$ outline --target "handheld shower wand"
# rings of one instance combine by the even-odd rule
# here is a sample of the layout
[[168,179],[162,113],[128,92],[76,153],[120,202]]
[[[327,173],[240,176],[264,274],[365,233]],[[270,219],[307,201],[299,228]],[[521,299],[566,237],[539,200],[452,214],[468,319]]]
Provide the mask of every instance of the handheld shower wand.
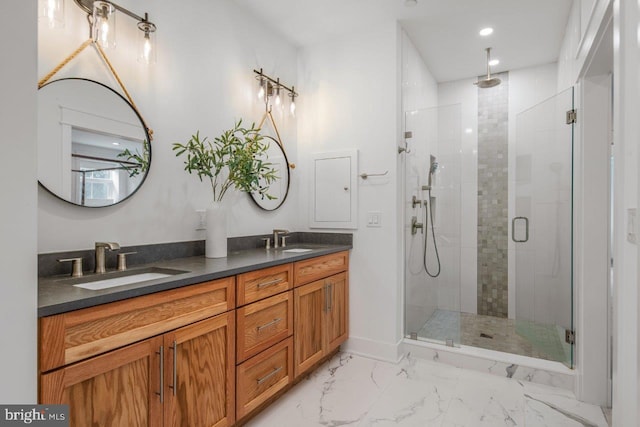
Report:
[[[428,177],[428,186],[423,186],[423,190],[428,190],[428,198],[424,201],[425,215],[424,227],[427,231],[424,236],[423,259],[423,264],[425,271],[429,276],[434,278],[439,276],[441,271],[441,267],[435,233],[433,217],[433,206],[431,194],[432,184],[432,177],[438,169],[439,165],[434,156],[430,156],[430,165]],[[437,263],[437,272],[432,274],[429,270],[426,260],[427,254],[428,231],[429,217],[431,221],[431,231]]]
[[439,164],[436,160],[436,159],[432,154],[430,157],[430,166],[428,176],[428,181],[427,185],[422,187],[423,190],[431,190],[433,184],[432,182],[432,178],[439,166]]

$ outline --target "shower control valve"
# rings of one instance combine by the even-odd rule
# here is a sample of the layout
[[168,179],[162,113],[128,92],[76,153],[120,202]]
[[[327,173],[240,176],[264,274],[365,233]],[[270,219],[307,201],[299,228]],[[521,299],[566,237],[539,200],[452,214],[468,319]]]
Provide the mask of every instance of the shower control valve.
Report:
[[420,229],[422,234],[424,233],[423,226],[423,224],[418,222],[416,216],[412,216],[411,221],[411,234],[413,235],[417,234],[417,229]]

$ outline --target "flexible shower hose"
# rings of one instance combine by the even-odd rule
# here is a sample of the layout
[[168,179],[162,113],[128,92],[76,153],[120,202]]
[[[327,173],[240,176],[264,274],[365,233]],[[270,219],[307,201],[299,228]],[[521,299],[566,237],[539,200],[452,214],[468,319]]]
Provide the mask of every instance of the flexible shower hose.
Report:
[[[429,187],[428,194],[428,202],[424,202],[426,206],[428,203],[428,211],[425,205],[425,222],[424,220],[425,228],[424,247],[423,252],[423,265],[426,272],[430,277],[435,278],[439,276],[441,271],[441,267],[434,228],[432,207],[431,198],[431,190]],[[429,218],[431,219],[432,240],[433,240],[437,263],[437,272],[433,275],[429,270],[426,259],[427,257],[428,228]]]

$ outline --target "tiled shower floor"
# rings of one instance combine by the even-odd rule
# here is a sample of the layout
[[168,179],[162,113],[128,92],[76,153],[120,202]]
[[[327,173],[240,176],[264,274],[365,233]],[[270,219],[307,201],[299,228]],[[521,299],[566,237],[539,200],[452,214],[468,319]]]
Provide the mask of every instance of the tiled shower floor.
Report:
[[537,358],[557,361],[565,363],[570,359],[570,348],[561,335],[564,331],[554,326],[537,324],[532,322],[466,313],[444,310],[436,310],[418,333],[418,337],[422,339],[441,341],[453,340],[454,343]]

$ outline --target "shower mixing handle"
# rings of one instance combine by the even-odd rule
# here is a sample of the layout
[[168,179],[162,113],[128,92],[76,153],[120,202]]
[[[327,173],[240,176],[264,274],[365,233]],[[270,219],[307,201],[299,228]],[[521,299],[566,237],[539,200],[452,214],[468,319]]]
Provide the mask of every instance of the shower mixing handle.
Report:
[[424,230],[423,223],[418,222],[416,216],[412,216],[411,221],[411,234],[413,235],[417,234],[417,229],[421,229],[421,234],[424,234]]

